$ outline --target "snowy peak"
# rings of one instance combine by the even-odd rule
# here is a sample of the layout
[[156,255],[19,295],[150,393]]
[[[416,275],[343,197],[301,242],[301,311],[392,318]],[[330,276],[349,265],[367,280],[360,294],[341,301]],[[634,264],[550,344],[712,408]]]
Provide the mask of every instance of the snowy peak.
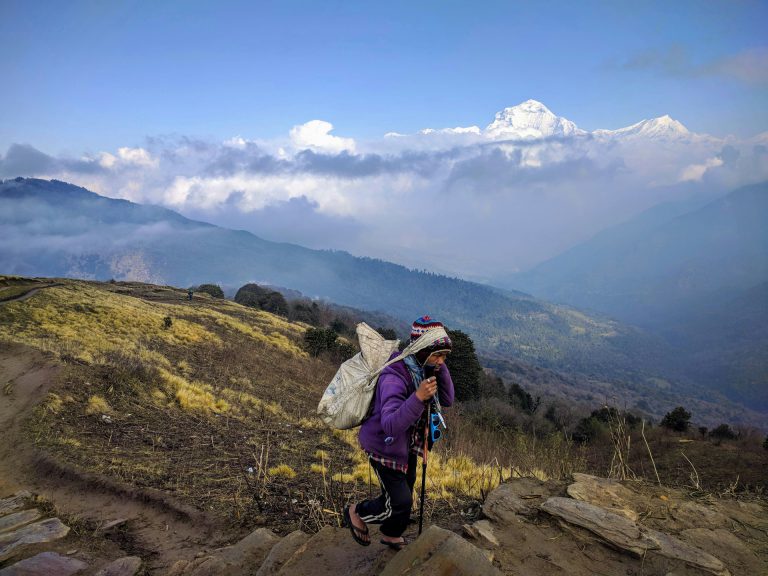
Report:
[[494,139],[530,139],[545,138],[555,136],[568,136],[586,134],[571,121],[555,115],[543,104],[535,100],[528,100],[518,105],[506,108],[496,114],[493,122],[486,127],[484,134],[488,137]]
[[642,121],[630,126],[616,130],[597,130],[593,133],[598,136],[621,137],[631,138],[635,137],[672,139],[689,136],[691,134],[687,128],[681,123],[675,120],[668,115],[665,115],[660,117]]

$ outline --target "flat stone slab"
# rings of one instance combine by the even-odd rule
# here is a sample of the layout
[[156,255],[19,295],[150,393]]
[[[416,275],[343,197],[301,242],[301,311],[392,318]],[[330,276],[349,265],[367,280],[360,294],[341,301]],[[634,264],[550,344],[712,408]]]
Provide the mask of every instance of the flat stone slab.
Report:
[[21,491],[10,497],[2,499],[0,499],[0,516],[4,515],[22,508],[26,505],[26,500],[33,495],[27,491]]
[[254,576],[273,576],[277,574],[285,563],[293,556],[296,551],[310,539],[310,535],[298,530],[284,537],[276,544],[272,548],[264,561]]
[[501,576],[501,572],[493,566],[484,552],[454,533],[436,526],[431,526],[417,539],[395,555],[380,574],[384,576],[432,576],[439,575],[462,576]]
[[57,518],[51,518],[24,526],[14,531],[0,534],[0,562],[4,561],[12,556],[17,549],[29,544],[48,542],[65,537],[70,529]]
[[639,557],[650,550],[659,548],[659,544],[643,533],[637,523],[625,517],[605,509],[583,501],[561,497],[551,497],[540,508],[544,512],[562,519],[569,523],[585,528],[617,547]]
[[489,494],[482,508],[484,514],[490,518],[502,524],[509,524],[518,521],[516,515],[531,516],[537,515],[539,505],[551,495],[550,490],[544,482],[533,478],[519,478],[500,485]]
[[760,559],[744,542],[729,531],[721,528],[713,530],[705,528],[687,529],[681,533],[681,539],[700,549],[709,551],[720,560],[724,562],[733,573],[746,575],[759,574],[768,574],[768,559]]
[[574,473],[573,477],[577,481],[567,487],[567,492],[572,498],[590,503],[610,510],[615,513],[626,517],[634,521],[638,520],[639,516],[633,505],[634,493],[615,480],[593,476],[588,474]]
[[97,572],[95,576],[134,576],[138,573],[142,566],[142,559],[136,556],[129,556],[115,560]]
[[707,553],[665,533],[643,527],[629,519],[589,503],[568,498],[555,497],[547,500],[541,507],[542,511],[562,519],[569,523],[582,527],[594,533],[613,546],[639,557],[651,552],[673,560],[677,560],[706,572],[719,576],[729,576],[729,572],[721,561]]
[[40,511],[36,509],[30,509],[0,517],[0,534],[14,530],[24,525],[39,519],[42,515]]
[[0,570],[0,576],[70,576],[87,568],[87,564],[77,559],[59,555],[53,552],[45,552],[26,559]]

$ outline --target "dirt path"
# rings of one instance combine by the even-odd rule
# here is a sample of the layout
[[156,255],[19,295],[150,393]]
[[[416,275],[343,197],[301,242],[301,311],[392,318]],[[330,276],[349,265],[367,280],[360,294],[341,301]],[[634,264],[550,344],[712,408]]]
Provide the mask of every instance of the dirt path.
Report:
[[36,350],[24,346],[0,344],[0,437],[4,438],[0,446],[0,497],[26,489],[52,502],[59,515],[82,520],[87,527],[103,527],[112,522],[122,521],[115,539],[124,553],[142,556],[150,573],[162,573],[178,559],[190,559],[202,549],[211,549],[220,533],[208,519],[195,511],[166,500],[163,495],[131,489],[104,478],[81,474],[56,462],[55,454],[45,455],[37,451],[32,440],[25,436],[22,424],[36,404],[43,400],[54,385],[61,368]]

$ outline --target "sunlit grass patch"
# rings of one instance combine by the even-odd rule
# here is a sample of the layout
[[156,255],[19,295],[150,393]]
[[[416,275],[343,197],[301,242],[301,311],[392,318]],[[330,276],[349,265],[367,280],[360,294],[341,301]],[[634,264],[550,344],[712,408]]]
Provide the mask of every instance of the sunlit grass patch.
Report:
[[97,395],[93,395],[88,400],[85,411],[87,415],[102,414],[108,414],[112,413],[112,409],[107,401],[101,396]]
[[54,414],[58,414],[64,406],[64,402],[61,397],[57,394],[53,393],[49,393],[46,398],[43,404],[43,410],[50,413]]
[[280,465],[269,468],[268,471],[269,476],[290,479],[294,478],[297,474],[294,469],[290,466],[286,464],[280,464]]

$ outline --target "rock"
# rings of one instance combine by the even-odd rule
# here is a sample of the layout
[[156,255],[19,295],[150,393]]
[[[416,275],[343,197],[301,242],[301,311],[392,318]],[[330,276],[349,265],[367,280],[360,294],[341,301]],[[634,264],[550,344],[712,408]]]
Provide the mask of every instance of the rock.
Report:
[[134,576],[138,573],[142,566],[142,559],[136,556],[129,556],[115,560],[97,572],[95,576]]
[[475,522],[472,526],[466,524],[462,527],[465,533],[472,538],[477,540],[484,546],[494,548],[499,546],[499,542],[494,533],[493,527],[489,521],[485,520]]
[[119,527],[123,525],[130,520],[126,518],[120,518],[107,522],[98,528],[102,532],[107,532],[115,528]]
[[587,529],[614,546],[637,556],[642,556],[651,552],[672,560],[676,560],[717,576],[726,576],[730,574],[721,561],[707,553],[665,533],[645,528],[625,517],[588,503],[567,498],[554,497],[549,499],[540,507],[544,512],[563,519],[567,522]]
[[22,508],[26,505],[26,500],[33,495],[27,491],[21,491],[10,497],[4,499],[0,499],[0,515],[4,515]]
[[389,548],[378,543],[375,525],[370,527],[372,540],[372,544],[366,547],[360,546],[352,539],[349,529],[326,526],[306,541],[276,573],[280,576],[372,576],[380,574],[387,562],[395,553]]
[[65,557],[53,552],[44,552],[18,562],[1,570],[0,571],[0,576],[69,576],[74,574],[87,568],[87,564],[77,559]]
[[651,549],[658,548],[658,544],[643,533],[634,521],[605,509],[583,501],[560,497],[551,497],[541,506],[541,510],[551,515],[561,518],[567,522],[587,529],[619,548],[627,551],[637,556],[641,556]]
[[667,558],[681,561],[688,565],[717,576],[730,576],[730,572],[720,560],[698,548],[695,547],[665,533],[654,530],[648,530],[648,536],[654,540],[659,544],[659,548],[655,552]]
[[181,574],[190,574],[190,576],[239,576],[261,565],[272,547],[279,541],[279,537],[270,530],[261,528],[256,530],[235,544],[216,551],[209,556],[195,561],[187,566],[182,572],[171,572]]
[[681,528],[707,528],[714,529],[728,526],[728,521],[727,517],[711,507],[694,502],[685,501],[677,505],[673,505],[669,507],[669,513],[674,520],[679,524]]
[[298,530],[289,534],[283,538],[276,544],[272,548],[256,574],[256,576],[272,576],[278,573],[284,564],[292,557],[295,552],[309,540],[310,536],[302,531]]
[[0,534],[10,531],[36,520],[42,515],[38,509],[30,509],[0,517]]
[[533,516],[537,514],[538,506],[550,495],[550,491],[544,482],[531,478],[519,478],[500,485],[489,494],[482,508],[485,515],[498,522],[508,524],[517,521],[516,515]]
[[417,539],[395,555],[380,574],[384,576],[431,576],[444,574],[454,576],[500,576],[501,574],[491,563],[482,551],[454,533],[432,525]]
[[682,540],[700,549],[709,551],[728,566],[735,574],[768,574],[768,561],[762,560],[750,550],[744,542],[727,530],[721,528],[713,530],[705,528],[697,528],[683,531],[680,536]]
[[635,496],[631,491],[615,480],[577,473],[573,473],[576,482],[568,486],[567,492],[572,498],[590,503],[607,509],[615,513],[626,517],[634,521],[638,521],[639,515],[634,509],[632,502]]
[[66,536],[70,529],[57,518],[51,518],[24,526],[14,531],[0,534],[0,563],[12,556],[16,549],[29,544],[39,543],[52,541]]

